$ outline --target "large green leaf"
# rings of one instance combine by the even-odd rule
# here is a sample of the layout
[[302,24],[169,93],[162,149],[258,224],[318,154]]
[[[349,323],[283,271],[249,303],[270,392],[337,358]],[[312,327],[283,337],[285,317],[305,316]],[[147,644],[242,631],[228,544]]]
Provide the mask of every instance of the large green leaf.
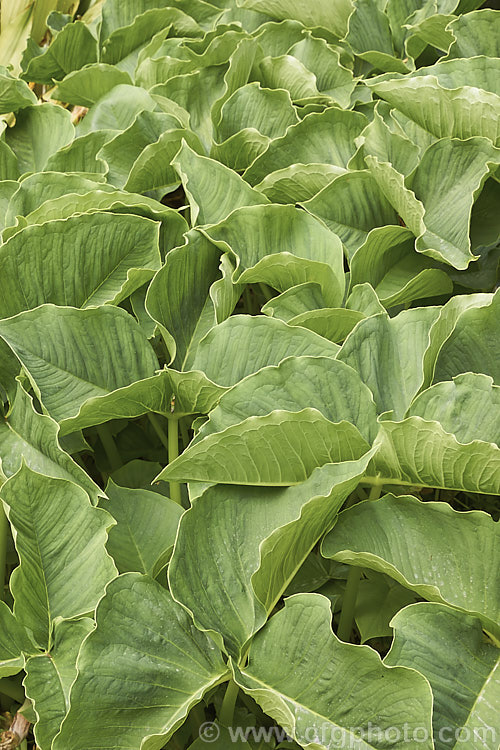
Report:
[[8,417],[0,423],[0,459],[3,473],[8,478],[18,471],[23,461],[32,470],[51,477],[63,479],[74,482],[87,492],[94,503],[103,492],[77,463],[66,453],[62,450],[58,438],[58,424],[48,416],[40,414],[33,408],[33,400],[18,382],[17,391]]
[[50,84],[55,80],[62,80],[65,75],[86,65],[97,62],[97,42],[86,24],[80,21],[67,24],[54,38],[43,54],[33,57],[28,64],[23,74],[25,80],[46,84]]
[[68,144],[74,136],[74,130],[69,112],[59,107],[47,103],[36,107],[29,107],[22,110],[16,117],[16,126],[5,133],[5,140],[17,157],[20,171],[22,173],[43,170],[49,157],[60,148]]
[[341,306],[344,294],[343,250],[339,238],[318,221],[303,211],[292,206],[271,205],[246,207],[235,210],[223,221],[217,225],[202,230],[205,235],[222,250],[230,249],[236,257],[236,270],[233,277],[243,282],[261,281],[280,291],[304,282],[313,281],[321,284],[325,301],[333,306]]
[[201,427],[196,437],[196,441],[208,435],[225,429],[251,416],[263,416],[277,409],[296,411],[309,407],[317,409],[331,422],[348,421],[355,425],[366,440],[371,443],[377,434],[376,411],[371,392],[351,368],[339,361],[326,357],[288,357],[277,366],[264,368],[239,382],[224,395],[216,408],[211,412],[209,420]]
[[302,204],[306,210],[323,220],[326,225],[340,237],[346,248],[350,258],[366,240],[371,229],[389,224],[398,224],[397,213],[384,196],[373,176],[367,171],[350,171],[334,179],[313,198]]
[[[166,590],[146,576],[132,573],[121,576],[111,583],[97,609],[97,628],[86,640],[80,652],[78,663],[79,674],[71,692],[69,713],[53,746],[54,750],[66,750],[69,742],[74,750],[100,750],[104,747],[116,747],[118,743],[125,750],[160,750],[171,735],[184,721],[191,707],[201,699],[206,691],[224,679],[227,669],[218,650],[211,639],[197,630],[185,610],[173,600]],[[108,718],[112,716],[113,721],[103,721],[103,710]]]
[[396,58],[388,16],[380,8],[376,0],[353,0],[354,10],[349,18],[348,31],[346,40],[357,56],[370,63],[379,70],[406,73],[407,67],[403,61]]
[[70,688],[77,674],[76,664],[77,656],[83,640],[94,627],[94,622],[87,617],[76,621],[56,621],[54,630],[52,651],[30,657],[26,665],[26,677],[24,681],[27,696],[31,699],[38,719],[33,729],[39,750],[49,750],[54,739],[69,708],[69,696]]
[[496,384],[500,384],[500,372],[499,333],[500,317],[499,313],[500,305],[500,290],[493,295],[490,303],[482,307],[473,307],[464,311],[459,318],[453,331],[442,347],[436,362],[436,368],[434,374],[434,381],[450,379],[458,373],[477,370],[491,376]]
[[84,214],[64,220],[29,226],[15,235],[0,248],[0,266],[2,270],[0,285],[0,317],[5,318],[46,303],[79,307],[99,306],[109,302],[117,304],[150,278],[161,263],[158,244],[159,224],[138,216],[123,216],[105,212],[96,214]]
[[500,694],[499,687],[500,651],[492,645],[484,642],[480,621],[437,603],[420,603],[406,608],[394,617],[391,624],[395,632],[394,641],[383,663],[392,666],[405,666],[417,670],[427,678],[431,686],[434,700],[433,713],[433,730],[436,750],[458,749],[465,742],[470,742],[472,747],[481,747],[485,750],[496,750],[496,738],[500,730]]
[[37,654],[38,648],[32,640],[26,629],[16,618],[6,604],[2,601],[0,604],[0,618],[2,623],[2,627],[0,631],[0,677],[5,677],[16,674],[24,668],[25,664],[25,654]]
[[445,272],[437,267],[437,263],[416,253],[414,247],[414,236],[408,228],[396,226],[374,228],[368,235],[365,242],[353,256],[351,264],[351,285],[370,282],[383,304],[387,307],[408,303],[416,299],[427,298],[452,292],[453,284]]
[[366,124],[366,118],[359,113],[332,107],[320,113],[309,114],[299,123],[290,127],[285,135],[272,141],[267,150],[249,167],[244,176],[249,183],[254,185],[262,180],[269,173],[296,164],[323,163],[345,168],[356,151],[354,140],[361,132]]
[[220,252],[200,232],[192,231],[187,234],[185,245],[175,249],[168,254],[165,264],[156,275],[149,288],[146,300],[147,310],[151,316],[161,327],[174,367],[184,369],[200,340],[215,324],[219,315],[222,319],[231,313],[239,296],[239,289],[228,282],[221,291],[222,298],[216,298],[214,285],[221,276],[220,267]]
[[288,326],[281,320],[260,316],[256,317],[240,315],[233,316],[210,331],[199,344],[190,368],[204,372],[209,379],[224,386],[232,386],[246,376],[268,365],[276,365],[288,356],[327,356],[334,357],[339,350],[338,346],[305,329]]
[[343,501],[356,485],[370,458],[366,455],[357,461],[326,465],[315,470],[305,482],[290,488],[210,487],[183,517],[169,571],[170,584],[174,597],[191,611],[199,628],[221,634],[227,651],[238,660],[249,638],[261,627],[280,596],[320,537],[330,528]]
[[483,136],[490,139],[496,145],[499,141],[500,133],[497,115],[500,102],[496,94],[465,85],[449,89],[442,87],[435,75],[423,75],[377,82],[371,85],[376,94],[384,99],[421,127],[437,138],[449,137],[466,139],[475,136]]
[[398,419],[403,417],[411,402],[422,386],[424,377],[423,366],[423,356],[429,344],[429,330],[439,314],[439,308],[427,307],[404,311],[392,319],[385,313],[372,316],[359,322],[346,339],[337,357],[357,371],[363,382],[371,389],[379,414],[392,410],[394,418]]
[[178,524],[183,511],[177,503],[157,493],[143,489],[131,489],[119,486],[110,480],[106,487],[107,499],[101,501],[100,505],[110,513],[117,523],[110,530],[106,548],[113,558],[120,573],[137,571],[155,577],[168,562],[176,536]]
[[395,172],[371,157],[366,158],[381,189],[417,238],[415,247],[420,252],[461,269],[467,268],[468,264],[477,257],[470,253],[470,216],[474,199],[480,191],[493,165],[500,163],[500,151],[494,148],[487,138],[471,138],[465,141],[449,138],[444,138],[428,147],[411,179],[411,192],[406,188]]
[[493,494],[500,494],[500,449],[494,444],[479,439],[466,444],[460,443],[455,436],[446,431],[438,421],[427,421],[414,415],[400,422],[382,421],[376,442],[378,449],[369,474],[383,477],[384,483],[401,484]]
[[[400,737],[404,726],[408,731],[409,741],[405,743],[409,749],[423,748],[429,750],[433,747],[431,731],[432,695],[426,679],[416,671],[403,668],[387,668],[373,649],[343,643],[332,633],[330,603],[326,598],[317,594],[299,594],[288,599],[284,607],[256,637],[251,647],[248,666],[240,669],[234,666],[235,678],[242,688],[295,739],[304,747],[315,747],[319,750],[351,744],[361,750],[387,748],[386,733],[398,729]],[[278,655],[286,643],[287,659],[281,659]],[[427,739],[422,742],[422,728],[427,732]]]
[[103,130],[104,131],[91,132],[85,135],[75,139],[69,144],[63,147],[56,152],[49,158],[45,167],[45,171],[88,172],[103,174],[106,172],[106,164],[98,155],[101,148],[105,143],[113,137],[115,131]]
[[20,564],[12,574],[10,585],[14,599],[14,612],[19,621],[31,629],[40,645],[46,647],[51,643],[51,633],[55,619],[59,617],[70,619],[93,611],[107,584],[116,574],[115,566],[105,549],[107,530],[114,522],[105,511],[92,507],[85,492],[74,484],[66,480],[50,478],[32,471],[23,465],[17,474],[2,486],[1,493],[12,528]]
[[0,67],[0,114],[19,111],[18,110],[37,103],[37,98],[25,82],[16,78],[10,74],[6,68]]
[[221,110],[221,118],[217,130],[219,140],[223,141],[235,135],[245,128],[251,128],[270,138],[277,138],[283,136],[290,125],[298,124],[299,120],[291,101],[289,94],[283,90],[274,90],[262,88],[258,82],[253,82],[239,88],[225,102]]
[[293,204],[307,200],[313,197],[336,177],[346,172],[345,168],[327,164],[294,164],[271,173],[255,186],[257,190],[263,193],[271,200],[276,203]]
[[303,40],[297,43],[291,48],[290,53],[301,62],[310,71],[315,75],[317,88],[319,92],[330,98],[332,102],[346,109],[350,106],[352,94],[356,83],[351,70],[341,65],[339,52],[328,45],[325,40],[316,38],[309,33]]
[[377,501],[366,501],[344,511],[340,514],[336,525],[323,541],[322,554],[326,557],[383,572],[430,601],[441,602],[479,617],[487,631],[498,634],[500,626],[500,593],[492,590],[490,583],[498,564],[500,527],[485,513],[477,511],[459,513],[445,503],[422,502],[413,497],[388,495]]
[[87,399],[105,394],[154,374],[157,364],[156,357],[140,327],[128,313],[121,309],[109,306],[80,310],[69,307],[57,307],[53,305],[44,305],[0,322],[0,334],[13,350],[27,371],[31,382],[48,413],[58,421],[75,415]]
[[123,188],[126,183],[135,162],[146,147],[158,141],[165,131],[182,128],[182,124],[177,117],[161,112],[153,112],[146,110],[139,113],[132,124],[125,130],[119,133],[105,144],[100,153],[100,157],[108,164],[107,181],[119,188]]
[[279,20],[290,19],[299,21],[306,26],[321,26],[331,31],[340,38],[344,35],[347,29],[347,20],[352,9],[351,0],[335,0],[331,2],[320,0],[312,6],[308,6],[298,0],[238,0],[238,4],[243,7],[264,12],[270,16]]
[[83,67],[70,73],[54,87],[52,96],[55,100],[81,106],[91,107],[108,94],[115,86],[132,84],[129,74],[105,63],[95,63]]
[[500,445],[500,387],[494,385],[491,377],[475,373],[465,373],[454,377],[452,381],[441,382],[422,392],[413,402],[408,411],[408,416],[419,416],[426,420],[438,420],[445,431],[454,434],[461,443],[468,443],[474,440],[482,440]]
[[448,51],[447,58],[469,58],[481,55],[496,58],[500,58],[499,31],[500,16],[497,9],[484,8],[484,9],[463,15],[451,22],[448,29],[453,36],[454,40]]
[[244,206],[261,205],[269,202],[266,197],[250,187],[237,173],[216,161],[196,154],[184,140],[182,146],[172,162],[180,177],[191,208],[191,221],[192,225],[201,224],[214,224],[222,220],[235,209]]
[[124,82],[114,86],[96,101],[79,124],[78,129],[79,135],[101,129],[124,130],[130,126],[138,114],[145,110],[154,111],[158,105],[149,93],[141,88]]
[[295,413],[278,409],[265,416],[254,416],[214,434],[209,435],[190,447],[158,475],[159,480],[184,482],[190,480],[228,484],[276,486],[285,486],[297,484],[306,480],[315,468],[325,464],[358,459],[370,448],[355,426],[346,421],[332,423],[314,408],[307,408]]

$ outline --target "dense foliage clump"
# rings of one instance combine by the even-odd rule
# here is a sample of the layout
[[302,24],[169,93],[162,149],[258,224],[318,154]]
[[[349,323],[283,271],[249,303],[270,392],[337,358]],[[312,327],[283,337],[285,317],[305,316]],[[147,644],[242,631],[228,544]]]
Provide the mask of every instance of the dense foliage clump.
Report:
[[471,0],[100,0],[89,2],[2,3],[0,35],[0,410],[0,702],[7,729],[14,713],[39,750],[186,750],[245,748],[498,750],[500,739],[500,589],[499,584],[500,406],[500,291],[496,291],[500,253],[500,11]]

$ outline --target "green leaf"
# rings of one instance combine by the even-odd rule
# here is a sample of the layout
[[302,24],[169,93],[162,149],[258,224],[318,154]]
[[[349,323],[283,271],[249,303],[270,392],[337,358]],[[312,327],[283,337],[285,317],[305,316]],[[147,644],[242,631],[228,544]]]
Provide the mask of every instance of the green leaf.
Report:
[[76,621],[56,621],[54,629],[54,643],[51,651],[31,657],[26,664],[27,675],[24,681],[27,696],[33,701],[35,711],[38,719],[34,728],[35,739],[40,750],[51,747],[51,743],[58,732],[69,707],[69,695],[71,686],[77,674],[76,661],[82,642],[94,627],[94,622],[87,617]]
[[454,37],[453,43],[449,49],[446,59],[455,58],[468,58],[483,55],[493,58],[500,58],[499,31],[500,15],[497,10],[485,8],[461,16],[450,23],[448,30]]
[[212,329],[199,344],[191,365],[192,370],[202,370],[210,380],[225,386],[232,386],[246,376],[268,365],[276,365],[288,356],[335,356],[340,347],[303,328],[288,326],[282,321],[260,316],[256,317],[239,315],[230,318]]
[[[175,210],[170,208],[151,198],[128,192],[115,190],[110,186],[100,185],[89,192],[63,194],[52,200],[48,200],[25,217],[28,224],[40,224],[57,219],[65,219],[77,214],[105,211],[119,214],[143,216],[152,220],[161,222],[160,235],[160,246],[162,256],[166,255],[169,251],[183,243],[183,234],[188,229],[186,220]],[[26,183],[32,178],[26,178],[21,185]]]
[[18,180],[19,173],[17,157],[7,144],[0,140],[0,181]]
[[294,164],[271,173],[254,187],[268,197],[274,203],[294,204],[312,198],[334,179],[347,171],[344,168],[328,164]]
[[175,186],[179,185],[181,181],[173,165],[174,158],[178,152],[181,145],[184,141],[190,144],[199,151],[203,151],[202,144],[196,135],[188,130],[176,127],[161,134],[157,140],[144,148],[133,163],[124,186],[125,190],[129,192],[143,192],[157,190],[164,192],[170,192]]
[[285,486],[297,484],[306,480],[316,468],[325,464],[358,459],[370,448],[357,429],[350,422],[342,421],[334,424],[328,420],[315,408],[307,408],[295,413],[278,409],[265,416],[252,416],[215,434],[210,435],[191,446],[178,458],[164,469],[157,478],[166,481],[195,481],[250,485]]
[[29,107],[22,110],[16,117],[16,125],[5,133],[5,140],[7,144],[17,156],[20,173],[39,171],[44,168],[49,157],[72,140],[74,136],[74,128],[71,122],[71,114],[60,107],[47,103],[36,107]]
[[174,597],[192,612],[198,628],[220,634],[227,650],[234,658],[239,659],[249,639],[262,627],[277,601],[317,541],[332,525],[342,503],[355,486],[369,459],[368,454],[357,461],[326,465],[315,470],[305,482],[290,488],[225,487],[220,485],[209,488],[183,517],[169,571],[170,584]]
[[2,624],[2,628],[0,632],[0,677],[6,677],[17,674],[25,667],[25,654],[33,654],[37,652],[37,647],[32,640],[24,626],[20,624],[7,605],[2,600],[0,603],[0,616]]
[[307,27],[323,26],[341,39],[347,30],[347,20],[352,9],[351,0],[334,0],[330,2],[326,0],[320,0],[312,6],[305,5],[299,0],[238,0],[238,4],[242,7],[263,12],[278,20],[289,19],[298,21]]
[[346,41],[357,56],[370,63],[379,70],[406,73],[408,69],[404,62],[396,58],[388,16],[379,9],[376,0],[353,0],[354,10],[349,18],[348,31]]
[[296,326],[301,326],[313,331],[325,338],[336,343],[341,343],[353,329],[359,321],[366,317],[363,313],[353,310],[348,310],[344,308],[321,308],[321,309],[305,312],[292,318],[288,321],[289,325]]
[[454,377],[452,381],[441,382],[422,392],[413,402],[408,411],[408,416],[419,416],[425,420],[438,420],[445,431],[454,434],[461,443],[468,443],[474,440],[482,440],[500,445],[500,428],[498,424],[498,415],[500,411],[500,387],[494,385],[491,377],[475,373],[466,373]]
[[447,380],[462,372],[473,371],[479,371],[492,377],[495,384],[500,384],[499,330],[500,318],[498,311],[500,304],[500,290],[493,295],[490,303],[482,307],[472,307],[461,314],[453,331],[442,347],[438,356],[434,376],[434,381]]
[[269,147],[246,171],[244,177],[251,185],[255,185],[270,173],[298,163],[303,164],[316,163],[329,164],[339,167],[347,168],[348,163],[356,151],[354,140],[361,132],[366,124],[366,118],[359,113],[332,107],[323,112],[309,114],[298,124],[290,126],[285,135],[274,140]]
[[341,64],[339,52],[328,45],[325,40],[314,38],[309,31],[304,39],[296,44],[291,48],[290,53],[315,75],[317,88],[321,94],[327,96],[336,104],[344,108],[349,108],[351,101],[351,96],[355,87],[355,82],[352,72]]
[[[168,592],[149,578],[138,574],[125,574],[111,583],[97,609],[97,628],[86,640],[79,656],[79,673],[71,692],[71,709],[53,746],[54,750],[64,750],[70,742],[74,750],[102,749],[120,744],[124,747],[159,750],[185,719],[191,707],[198,702],[209,689],[224,679],[227,669],[211,639],[197,631],[185,610],[173,600]],[[102,721],[103,711],[115,717],[112,723]],[[131,663],[136,665],[131,682]]]
[[274,58],[266,57],[259,63],[258,70],[259,79],[263,86],[270,89],[287,89],[293,102],[306,101],[310,100],[321,102],[322,98],[316,84],[316,76],[303,65],[298,59],[291,55],[282,55]]
[[[428,683],[418,672],[400,667],[389,669],[381,661],[377,653],[370,648],[343,643],[332,633],[330,604],[326,598],[317,594],[300,594],[287,599],[284,607],[256,637],[251,647],[248,666],[241,669],[233,667],[237,683],[300,744],[324,750],[337,744],[355,743],[361,748],[387,748],[385,737],[387,731],[407,729],[411,738],[418,729],[419,740],[409,740],[408,748],[432,749],[431,730],[432,697]],[[281,648],[277,644],[287,644],[287,660],[276,658]],[[422,744],[420,734],[423,727],[428,733],[428,739]],[[375,718],[378,731],[372,731]]]
[[445,431],[438,421],[427,421],[415,416],[399,422],[382,421],[379,434],[376,442],[378,450],[374,459],[371,474],[380,474],[384,479],[384,483],[403,484],[490,494],[500,494],[500,449],[494,444],[478,439],[465,445],[459,442],[455,436]]
[[[18,183],[18,188],[10,200],[5,219],[7,228],[14,225],[19,216],[26,216],[34,212],[46,202],[76,194],[80,195],[91,191],[95,193],[107,192],[113,190],[109,186],[100,183],[97,185],[93,178],[95,176],[86,177],[76,174],[68,174],[50,171],[31,174]],[[38,220],[30,223],[43,223],[44,215],[43,209],[36,215]],[[8,231],[10,236],[23,227],[24,222],[20,227],[16,227]],[[57,215],[52,218],[65,218],[76,212],[70,209],[70,213],[63,216]],[[4,241],[8,238],[7,233],[4,233]],[[101,179],[97,174],[96,178]]]
[[105,394],[153,374],[158,365],[154,353],[138,325],[128,313],[121,309],[109,306],[79,310],[74,308],[44,305],[34,310],[21,313],[14,317],[0,321],[0,334],[13,350],[27,371],[31,382],[42,403],[52,417],[58,421],[75,415],[87,399]]
[[404,607],[415,602],[417,597],[414,593],[384,574],[365,570],[364,573],[366,577],[360,580],[355,607],[355,621],[360,633],[361,644],[371,639],[392,636],[393,632],[390,626],[391,619]]
[[477,619],[460,613],[440,604],[430,603],[420,603],[406,608],[395,616],[391,624],[395,632],[394,643],[383,662],[389,666],[405,666],[417,670],[426,677],[431,686],[434,698],[433,725],[436,750],[458,748],[467,739],[487,750],[495,750],[495,737],[500,730],[500,724],[498,720],[500,706],[498,686],[499,652],[497,648],[483,641],[481,623]]
[[135,381],[128,385],[122,386],[102,395],[91,396],[83,402],[75,414],[61,420],[60,424],[61,434],[66,435],[78,430],[114,419],[132,419],[150,412],[156,412],[168,417],[172,417],[172,407],[175,399],[175,412],[178,417],[197,413],[206,414],[216,405],[221,395],[226,389],[209,380],[202,372],[192,371],[182,373],[175,370],[166,369],[153,376]]
[[374,92],[422,128],[438,138],[448,137],[465,139],[475,136],[483,136],[490,139],[495,144],[500,143],[500,133],[497,115],[500,104],[498,96],[488,91],[479,90],[474,86],[462,85],[459,89],[455,85],[451,90],[442,86],[435,75],[409,77],[378,82],[370,85]]
[[80,21],[75,21],[66,25],[53,39],[51,44],[47,47],[44,53],[32,58],[23,74],[25,80],[46,84],[50,84],[55,80],[61,80],[70,72],[80,69],[85,65],[97,62],[97,42],[86,24]]
[[264,416],[276,409],[296,412],[308,407],[316,409],[327,419],[335,423],[345,420],[355,425],[366,441],[373,442],[378,430],[375,407],[371,393],[350,367],[329,357],[289,357],[276,366],[266,367],[245,378],[223,395],[218,405],[210,414],[209,420],[202,426],[196,436],[194,443],[211,434],[219,432],[252,416]]
[[78,125],[79,136],[92,131],[105,129],[116,130],[124,130],[130,126],[138,114],[145,110],[152,111],[156,109],[156,103],[149,93],[142,88],[124,83],[115,85],[97,100]]
[[104,174],[106,171],[106,165],[104,161],[98,157],[99,152],[103,145],[113,137],[114,131],[104,130],[103,131],[91,132],[85,135],[75,139],[68,145],[60,149],[48,159],[45,170],[57,172],[94,172],[97,174]]
[[421,200],[425,210],[424,218],[425,230],[417,239],[415,249],[439,260],[443,260],[460,269],[466,268],[470,261],[476,258],[470,252],[469,226],[472,206],[487,177],[492,166],[500,163],[500,151],[493,148],[487,139],[471,138],[465,142],[446,138],[430,146],[424,155],[413,177],[411,185],[416,197]]
[[402,418],[413,399],[422,386],[424,378],[423,363],[423,356],[429,344],[429,330],[439,314],[439,307],[409,309],[390,319],[386,313],[372,316],[359,322],[346,339],[337,357],[357,371],[363,382],[371,389],[379,414],[392,410],[395,419]]
[[[192,230],[186,236],[186,244],[171,251],[167,256],[166,261],[151,283],[147,295],[146,303],[149,314],[160,326],[171,357],[171,361],[176,369],[185,369],[201,338],[215,325],[218,306],[214,299],[214,284],[220,277],[220,251],[216,248],[199,232]],[[236,295],[229,306],[229,315],[237,301]]]
[[55,100],[65,102],[69,104],[87,107],[91,107],[108,94],[116,87],[120,85],[131,85],[132,81],[128,73],[119,70],[115,67],[101,62],[88,65],[69,73],[64,79],[57,84],[51,96]]
[[[439,315],[430,330],[429,345],[423,356],[424,379],[423,386],[428,387],[432,384],[437,360],[440,351],[452,334],[463,313],[469,309],[488,307],[492,301],[492,294],[471,294],[467,295],[458,295],[451,298],[440,310]],[[469,368],[465,367],[464,370],[477,368]],[[440,379],[450,379],[445,377]]]
[[369,233],[365,242],[353,256],[351,264],[351,284],[355,285],[367,282],[371,284],[380,300],[388,308],[396,305],[410,303],[416,299],[431,297],[453,292],[453,285],[447,274],[437,267],[437,263],[416,253],[414,247],[414,236],[407,228],[395,226],[387,226],[374,229]]
[[35,411],[32,399],[18,382],[17,391],[8,417],[0,423],[0,456],[3,472],[7,478],[15,474],[24,462],[30,469],[51,477],[63,479],[74,482],[86,491],[94,504],[103,492],[71,457],[62,450],[58,438],[58,425],[49,417]]
[[12,112],[16,112],[21,109],[28,107],[37,103],[37,98],[25,82],[11,75],[3,66],[0,70],[0,114]]
[[176,537],[178,524],[183,510],[177,503],[154,492],[143,489],[130,489],[118,486],[111,479],[106,486],[107,499],[101,501],[100,505],[118,522],[110,531],[107,543],[107,550],[114,560],[120,573],[136,571],[155,577],[168,562]]
[[345,279],[343,264],[343,252],[340,240],[321,223],[303,211],[291,206],[270,205],[246,207],[235,210],[220,224],[201,230],[221,250],[230,249],[236,257],[236,270],[232,277],[242,282],[262,281],[281,291],[308,281],[321,283],[324,300],[332,306],[340,306],[343,300]]
[[262,88],[258,82],[253,82],[238,88],[226,101],[222,107],[220,121],[217,130],[220,141],[225,140],[235,135],[245,128],[251,128],[272,139],[283,136],[289,126],[297,124],[299,119],[293,106],[288,92],[283,90],[274,90]]
[[182,128],[180,121],[174,116],[160,112],[151,112],[147,110],[139,113],[133,123],[124,131],[116,135],[104,145],[99,155],[108,165],[107,182],[119,188],[123,188],[127,180],[134,163],[144,149],[158,140],[166,130]]
[[269,316],[277,318],[286,322],[295,317],[310,310],[315,310],[324,307],[325,303],[322,293],[320,284],[315,282],[306,282],[286,290],[286,291],[268,301],[262,308],[262,312]]
[[321,190],[316,196],[302,204],[307,211],[318,217],[334,232],[339,236],[344,244],[350,259],[366,240],[370,231],[376,227],[398,223],[397,215],[393,208],[384,196],[372,175],[367,171],[351,171],[336,178]]
[[17,474],[2,486],[1,493],[13,531],[14,538],[20,564],[12,574],[10,585],[14,600],[14,613],[20,622],[31,629],[40,645],[46,647],[51,643],[51,634],[55,618],[72,619],[92,611],[103,594],[105,586],[116,575],[116,569],[104,546],[108,529],[113,523],[112,518],[102,510],[92,507],[85,492],[74,484],[65,480],[50,478],[32,471],[23,465]]
[[[322,553],[325,557],[385,573],[429,601],[444,603],[480,618],[486,630],[498,634],[500,625],[500,597],[498,591],[493,591],[490,585],[491,571],[496,569],[496,561],[499,552],[498,537],[500,529],[488,514],[477,511],[459,513],[445,503],[422,502],[413,497],[387,495],[380,500],[362,502],[342,512],[334,528],[325,538],[322,545]],[[406,543],[408,539],[412,540],[411,546]],[[450,555],[450,547],[455,552]]]
[[51,303],[85,308],[110,303],[117,304],[151,277],[161,264],[158,242],[159,224],[138,216],[123,216],[105,212],[96,214],[84,214],[64,220],[29,226],[19,232],[0,248],[0,266],[2,270],[0,285],[0,317],[9,317],[28,309],[32,309],[44,303]]
[[215,224],[225,218],[235,209],[243,206],[260,205],[269,202],[267,198],[253,189],[234,171],[216,161],[197,154],[186,142],[182,141],[181,147],[172,163],[180,177],[191,208],[191,225],[202,224]]

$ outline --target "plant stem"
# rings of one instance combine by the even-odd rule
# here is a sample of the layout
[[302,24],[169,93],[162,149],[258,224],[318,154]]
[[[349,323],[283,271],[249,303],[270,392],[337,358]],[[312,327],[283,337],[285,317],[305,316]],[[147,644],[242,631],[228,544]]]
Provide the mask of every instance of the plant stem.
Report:
[[118,451],[114,440],[108,422],[97,426],[97,432],[103,447],[110,466],[111,472],[112,472],[121,467],[122,461]]
[[6,677],[0,679],[0,692],[10,698],[14,700],[22,705],[25,700],[25,695],[24,690],[21,685],[16,682],[10,678]]
[[183,449],[185,449],[188,445],[190,441],[188,429],[184,420],[182,419],[180,420],[179,420],[181,435],[182,445],[183,443]]
[[168,452],[169,448],[167,435],[161,424],[157,414],[150,412],[147,416],[152,426],[159,438],[163,446]]
[[6,577],[7,546],[9,526],[1,500],[0,503],[0,601],[2,601],[4,596],[4,589]]
[[[179,422],[178,418],[172,417],[168,421],[168,460],[169,464],[177,458],[179,454]],[[174,482],[170,482],[170,498],[180,505],[182,505],[181,487],[179,483]]]
[[354,621],[354,615],[357,596],[361,574],[361,568],[357,567],[351,566],[348,575],[337,632],[338,639],[349,643]]
[[192,741],[195,742],[198,738],[200,734],[200,728],[204,723],[206,718],[205,716],[205,712],[201,703],[199,703],[192,708],[189,717],[189,724],[191,731]]
[[222,725],[228,727],[232,726],[236,702],[239,690],[239,686],[231,679],[228,683],[222,704],[219,715],[219,720]]
[[[337,632],[338,638],[349,643],[353,627],[356,602],[362,571],[360,567],[351,566],[348,575]],[[382,483],[374,483],[369,494],[368,501],[373,501],[379,498],[382,490]]]

